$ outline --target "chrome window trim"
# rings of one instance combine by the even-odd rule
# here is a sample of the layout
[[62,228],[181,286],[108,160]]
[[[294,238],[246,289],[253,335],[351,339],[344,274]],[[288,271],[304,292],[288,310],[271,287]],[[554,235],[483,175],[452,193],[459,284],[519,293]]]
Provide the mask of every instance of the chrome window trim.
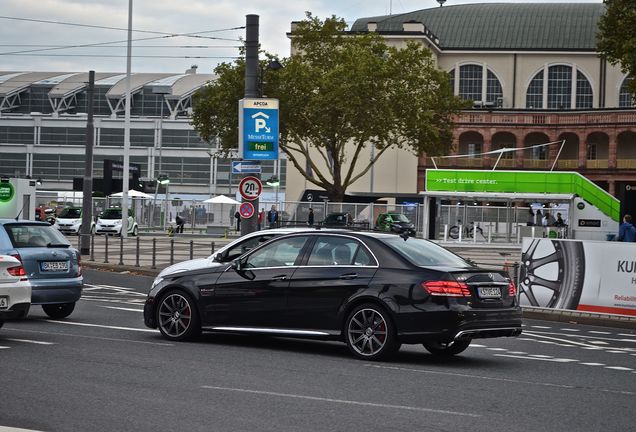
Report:
[[212,327],[206,327],[206,329],[220,331],[232,331],[245,332],[262,333],[285,334],[300,335],[323,336],[329,336],[330,333],[320,331],[308,330],[283,329],[273,328],[240,327],[219,326]]

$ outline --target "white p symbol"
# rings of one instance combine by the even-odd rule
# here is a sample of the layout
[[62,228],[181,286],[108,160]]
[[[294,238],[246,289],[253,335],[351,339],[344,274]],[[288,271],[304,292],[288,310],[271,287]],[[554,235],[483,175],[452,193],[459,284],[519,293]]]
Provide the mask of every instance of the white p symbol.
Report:
[[261,129],[265,129],[266,127],[266,122],[265,120],[261,118],[257,118],[256,120],[255,118],[255,132],[259,133]]

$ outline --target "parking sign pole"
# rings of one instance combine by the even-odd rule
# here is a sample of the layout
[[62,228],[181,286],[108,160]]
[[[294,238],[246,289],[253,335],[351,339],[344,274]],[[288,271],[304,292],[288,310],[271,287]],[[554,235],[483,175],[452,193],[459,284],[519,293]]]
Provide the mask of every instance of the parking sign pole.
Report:
[[[245,81],[244,98],[256,98],[261,96],[258,91],[258,65],[259,33],[259,15],[250,14],[246,16],[246,37],[245,41],[246,55]],[[240,231],[241,235],[245,235],[257,230],[257,217],[259,206],[259,200],[257,199],[250,201],[256,210],[252,216],[247,218],[242,218],[240,226]],[[242,107],[239,107],[239,122],[242,123],[241,114]],[[241,155],[243,142],[238,142]],[[241,202],[249,202],[244,197]],[[239,129],[243,125],[239,124]],[[261,175],[255,174],[259,177]]]

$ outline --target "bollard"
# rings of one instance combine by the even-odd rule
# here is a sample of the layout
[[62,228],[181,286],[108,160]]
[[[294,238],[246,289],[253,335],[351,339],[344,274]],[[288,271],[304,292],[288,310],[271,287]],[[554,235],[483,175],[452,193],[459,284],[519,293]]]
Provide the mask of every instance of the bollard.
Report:
[[90,259],[91,261],[95,261],[94,249],[95,247],[95,235],[93,234],[92,233],[91,238],[90,255]]
[[488,243],[491,243],[492,241],[492,224],[489,224],[488,231]]
[[153,238],[152,241],[152,263],[151,267],[152,269],[156,269],[156,238]]
[[458,242],[462,243],[463,225],[461,224],[459,224],[459,227]]
[[170,241],[170,265],[173,265],[174,263],[174,239],[171,238]]
[[140,238],[138,235],[136,238],[136,256],[135,267],[140,267],[140,263],[139,259],[140,253]]
[[520,273],[520,263],[516,261],[513,265],[513,280],[515,283],[517,299],[518,305],[520,301],[520,289],[519,285]]
[[444,224],[444,232],[443,241],[446,242],[448,241],[448,224]]
[[104,263],[109,263],[108,258],[108,234],[105,234],[105,256]]
[[78,229],[78,240],[77,249],[81,251],[81,241],[82,235],[79,231]]
[[211,254],[214,254],[215,248],[215,243],[213,240],[211,243]]
[[192,260],[194,255],[194,244],[193,240],[190,240],[190,260]]
[[120,236],[120,244],[119,253],[120,251],[119,261],[118,265],[124,265],[123,258],[123,253],[124,237],[122,236]]

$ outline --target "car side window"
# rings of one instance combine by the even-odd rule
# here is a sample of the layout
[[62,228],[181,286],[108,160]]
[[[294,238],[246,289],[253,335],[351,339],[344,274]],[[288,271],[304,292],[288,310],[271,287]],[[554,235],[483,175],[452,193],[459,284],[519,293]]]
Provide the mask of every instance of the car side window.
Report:
[[368,255],[364,247],[356,240],[351,238],[332,236],[320,236],[315,243],[309,256],[307,264],[309,266],[341,265],[345,266],[358,265],[370,265],[371,259]]
[[309,238],[305,236],[298,236],[279,240],[265,246],[247,257],[245,264],[245,268],[255,268],[274,267],[293,266],[297,261],[300,253]]
[[243,242],[237,244],[231,248],[226,251],[225,257],[223,261],[230,261],[236,258],[261,244],[266,242],[275,237],[273,234],[268,234],[266,235],[258,235],[250,238]]

